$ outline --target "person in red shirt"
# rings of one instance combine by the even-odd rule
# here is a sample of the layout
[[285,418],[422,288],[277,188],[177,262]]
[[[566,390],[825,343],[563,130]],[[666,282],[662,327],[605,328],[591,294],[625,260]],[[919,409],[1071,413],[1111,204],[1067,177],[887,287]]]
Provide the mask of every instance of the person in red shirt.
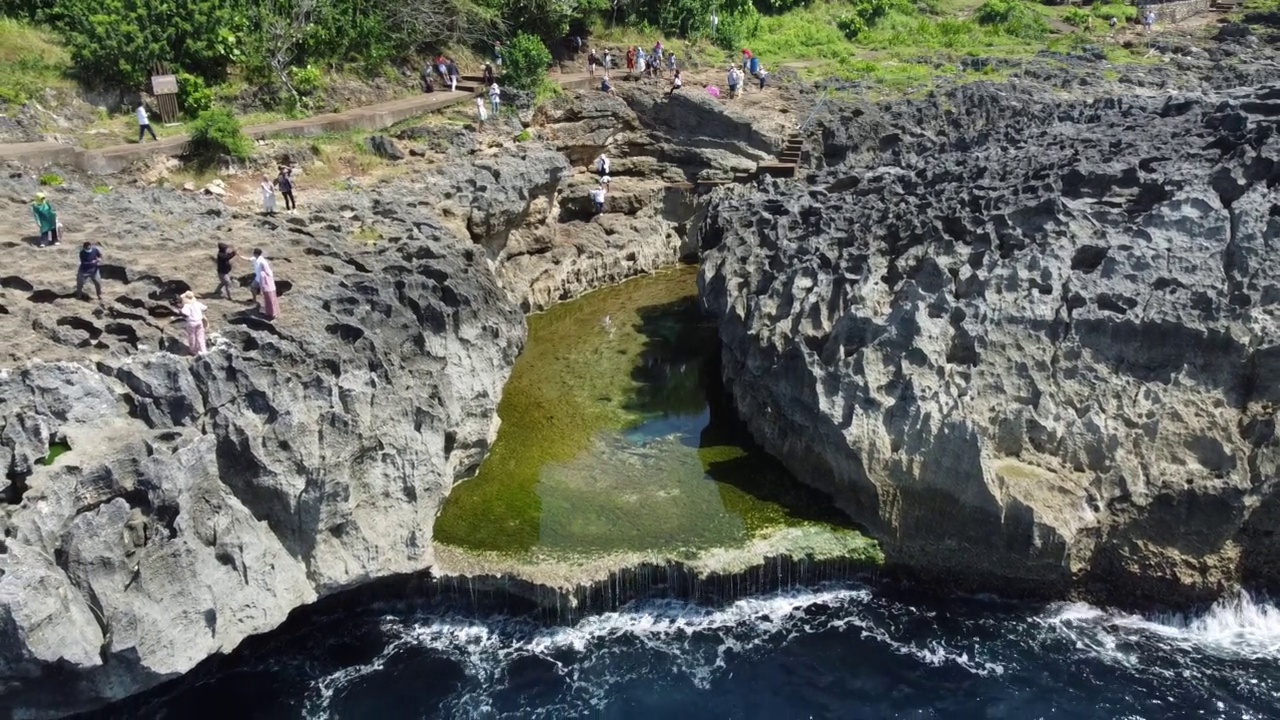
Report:
[[635,47],[633,46],[628,48],[626,56],[626,63],[628,74],[634,71],[636,58]]

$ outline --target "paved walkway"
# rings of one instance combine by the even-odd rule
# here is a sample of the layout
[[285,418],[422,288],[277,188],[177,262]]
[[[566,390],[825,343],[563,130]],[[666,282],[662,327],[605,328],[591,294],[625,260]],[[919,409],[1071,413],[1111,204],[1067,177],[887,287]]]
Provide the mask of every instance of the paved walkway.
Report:
[[[378,130],[410,118],[449,107],[474,98],[479,83],[465,82],[459,84],[464,88],[454,92],[435,92],[308,118],[257,125],[245,126],[244,132],[255,139],[278,135],[309,136],[352,130]],[[30,165],[70,164],[92,174],[111,174],[123,170],[139,159],[156,154],[182,155],[188,141],[188,136],[174,136],[139,144],[131,143],[95,150],[87,150],[71,145],[49,142],[0,144],[0,162],[15,161]],[[564,89],[583,89],[592,86],[592,78],[583,74],[551,74]]]

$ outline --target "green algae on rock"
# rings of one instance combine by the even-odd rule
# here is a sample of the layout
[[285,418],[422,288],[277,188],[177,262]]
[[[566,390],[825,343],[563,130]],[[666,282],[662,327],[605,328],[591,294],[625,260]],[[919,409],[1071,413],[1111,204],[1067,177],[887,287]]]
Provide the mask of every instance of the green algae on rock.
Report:
[[[502,425],[492,451],[475,477],[455,487],[434,527],[445,572],[510,572],[553,584],[591,580],[609,567],[676,560],[698,571],[732,572],[773,555],[844,557],[873,565],[881,560],[877,546],[852,529],[826,498],[791,478],[780,465],[752,445],[719,397],[714,330],[701,314],[696,297],[696,268],[685,267],[638,279],[592,293],[529,318],[529,340],[508,381],[499,409]],[[702,558],[716,558],[715,567],[703,566]]]

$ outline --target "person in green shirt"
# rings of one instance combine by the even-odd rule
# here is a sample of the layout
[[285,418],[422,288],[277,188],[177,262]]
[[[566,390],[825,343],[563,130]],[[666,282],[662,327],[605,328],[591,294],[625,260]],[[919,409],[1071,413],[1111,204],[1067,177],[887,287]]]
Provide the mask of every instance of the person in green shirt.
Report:
[[37,193],[32,206],[33,213],[40,229],[40,246],[59,245],[57,214],[47,199],[44,193]]

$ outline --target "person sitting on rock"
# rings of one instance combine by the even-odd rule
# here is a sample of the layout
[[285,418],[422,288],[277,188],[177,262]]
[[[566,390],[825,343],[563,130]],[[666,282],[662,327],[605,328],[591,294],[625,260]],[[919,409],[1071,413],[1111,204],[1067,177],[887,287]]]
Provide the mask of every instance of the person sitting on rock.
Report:
[[59,236],[57,215],[54,209],[43,192],[39,192],[35,196],[32,209],[40,234],[40,246],[44,247],[52,245],[58,245],[60,241]]
[[593,205],[594,214],[603,214],[607,192],[605,187],[602,183],[590,191],[590,195]]
[[681,89],[683,84],[683,83],[679,69],[674,74],[671,88],[668,94],[669,99],[676,91]]
[[102,261],[102,250],[85,240],[79,253],[79,262],[74,295],[84,299],[89,299],[84,292],[84,285],[88,282],[92,282],[95,288],[98,303],[102,305],[102,292],[100,272],[100,268]]
[[180,312],[184,316],[187,336],[187,343],[189,351],[193,356],[204,355],[207,351],[207,320],[205,314],[207,306],[197,300],[196,296],[190,290],[181,295],[182,306]]
[[613,96],[617,95],[616,91],[612,85],[609,77],[607,74],[603,76],[601,86],[601,91]]

